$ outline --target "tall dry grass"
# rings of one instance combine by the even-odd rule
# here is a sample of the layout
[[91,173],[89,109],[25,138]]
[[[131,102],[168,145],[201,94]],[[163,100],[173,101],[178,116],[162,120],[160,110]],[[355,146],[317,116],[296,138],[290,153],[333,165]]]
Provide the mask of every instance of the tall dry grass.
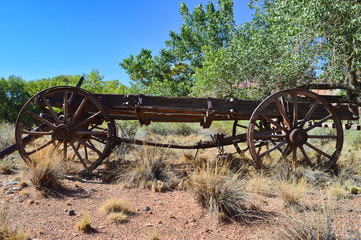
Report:
[[69,168],[69,164],[63,161],[59,155],[55,154],[49,149],[45,149],[34,154],[33,161],[28,163],[29,169],[29,179],[36,189],[47,192],[51,192],[57,190],[61,185],[60,179],[65,175]]
[[212,165],[208,163],[195,169],[193,173],[190,174],[188,182],[188,189],[198,203],[204,208],[205,212],[216,224],[228,218],[239,219],[244,219],[251,218],[256,208],[251,202],[248,194],[245,190],[245,183],[239,179],[239,175],[232,173],[228,164],[220,164]]

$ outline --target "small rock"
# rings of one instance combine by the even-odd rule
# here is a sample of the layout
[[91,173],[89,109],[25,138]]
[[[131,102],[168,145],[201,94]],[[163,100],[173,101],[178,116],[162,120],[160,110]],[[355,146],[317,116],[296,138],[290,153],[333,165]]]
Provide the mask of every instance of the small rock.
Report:
[[150,207],[146,206],[143,208],[143,211],[150,211],[151,210]]
[[34,200],[29,200],[26,202],[30,205],[34,204]]
[[144,226],[149,227],[153,227],[154,225],[155,224],[148,223]]
[[20,196],[17,196],[13,199],[19,200],[21,197]]
[[19,182],[13,181],[11,181],[7,182],[9,181],[4,181],[2,186],[11,186],[19,184],[17,183]]
[[176,219],[177,218],[173,215],[170,215],[171,220],[172,219]]
[[76,215],[74,211],[75,210],[68,210],[67,215],[72,216]]
[[9,195],[15,193],[11,190],[9,190],[5,192],[5,195]]
[[353,212],[353,209],[348,209],[350,208],[346,209],[345,210],[349,212]]
[[90,190],[91,193],[97,192],[97,190],[93,188],[91,189]]

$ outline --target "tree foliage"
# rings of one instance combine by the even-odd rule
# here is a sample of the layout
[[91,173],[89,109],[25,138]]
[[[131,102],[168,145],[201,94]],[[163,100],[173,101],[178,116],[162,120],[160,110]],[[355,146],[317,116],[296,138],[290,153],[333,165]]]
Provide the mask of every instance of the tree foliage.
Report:
[[151,50],[143,49],[135,57],[132,55],[128,58],[123,60],[120,65],[129,75],[133,83],[134,88],[138,89],[144,93],[159,95],[176,95],[180,96],[189,94],[193,85],[193,79],[194,69],[202,67],[204,58],[202,48],[205,46],[216,50],[227,45],[232,35],[236,30],[233,18],[233,2],[230,0],[217,0],[218,9],[216,9],[211,0],[204,8],[201,3],[191,13],[188,8],[183,2],[180,7],[180,12],[183,22],[179,33],[171,31],[169,35],[171,40],[165,41],[166,48],[160,50],[158,56],[152,56]]
[[17,76],[9,76],[8,79],[0,78],[0,122],[14,122],[18,114],[25,102],[29,99],[30,95],[25,90],[26,82]]
[[353,101],[360,104],[361,88],[360,82],[361,60],[361,17],[361,4],[354,0],[347,1],[339,0],[310,0],[304,1],[282,0],[266,0],[262,1],[252,0],[250,5],[255,11],[251,22],[241,24],[227,46],[216,50],[207,48],[203,48],[204,59],[203,66],[195,71],[195,82],[193,90],[194,96],[204,93],[207,88],[216,96],[245,96],[245,90],[239,90],[239,87],[249,85],[258,87],[261,94],[266,95],[276,90],[315,83],[326,83],[331,88],[337,88],[346,89],[351,95],[356,96]]

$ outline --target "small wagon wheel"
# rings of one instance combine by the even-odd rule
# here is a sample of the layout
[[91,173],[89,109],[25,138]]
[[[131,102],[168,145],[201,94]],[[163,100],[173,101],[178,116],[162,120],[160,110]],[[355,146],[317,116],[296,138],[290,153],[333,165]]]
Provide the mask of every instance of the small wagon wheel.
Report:
[[40,157],[39,156],[52,158],[59,157],[65,162],[73,161],[81,164],[86,171],[90,172],[95,169],[110,152],[111,148],[111,138],[115,128],[107,113],[98,99],[88,92],[78,88],[67,86],[48,88],[38,93],[28,100],[19,113],[16,123],[16,145],[21,156],[26,163],[36,163],[35,159]]
[[[258,167],[269,167],[281,160],[290,157],[296,166],[298,162],[305,161],[309,166],[316,167],[320,167],[328,169],[334,167],[342,149],[343,141],[343,130],[338,116],[334,108],[323,98],[317,94],[306,90],[296,89],[291,89],[278,92],[268,97],[260,103],[251,116],[247,132],[247,140],[251,155]],[[269,149],[260,150],[257,146],[268,142]],[[334,129],[317,128],[326,123],[332,125]]]

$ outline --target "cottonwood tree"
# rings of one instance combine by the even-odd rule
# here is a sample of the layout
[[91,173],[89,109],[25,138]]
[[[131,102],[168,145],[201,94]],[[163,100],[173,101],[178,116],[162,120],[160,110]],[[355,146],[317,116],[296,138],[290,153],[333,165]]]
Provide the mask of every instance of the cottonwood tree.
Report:
[[361,17],[361,5],[359,1],[353,0],[348,1],[338,0],[309,0],[303,1],[281,0],[267,0],[263,1],[251,1],[250,6],[256,10],[250,23],[242,24],[226,48],[215,50],[203,48],[204,58],[203,67],[196,70],[194,90],[196,94],[204,89],[208,81],[213,89],[226,88],[217,95],[237,95],[238,86],[249,80],[260,87],[257,93],[268,94],[276,90],[303,85],[308,85],[312,87],[319,87],[313,83],[325,83],[330,88],[338,88],[347,90],[352,101],[360,105],[361,87],[360,83],[361,59]]
[[181,2],[180,11],[183,23],[178,33],[171,31],[169,35],[171,40],[165,41],[166,48],[160,50],[159,55],[153,56],[150,50],[146,49],[142,49],[140,53],[135,56],[132,55],[128,58],[123,60],[120,65],[128,74],[134,85],[138,87],[143,93],[162,95],[187,95],[190,91],[193,85],[193,76],[195,68],[202,68],[204,58],[202,48],[206,46],[212,49],[216,50],[227,45],[236,29],[233,17],[233,2],[230,0],[217,0],[217,10],[212,1],[205,5],[205,9],[200,3],[191,13],[185,4]]

